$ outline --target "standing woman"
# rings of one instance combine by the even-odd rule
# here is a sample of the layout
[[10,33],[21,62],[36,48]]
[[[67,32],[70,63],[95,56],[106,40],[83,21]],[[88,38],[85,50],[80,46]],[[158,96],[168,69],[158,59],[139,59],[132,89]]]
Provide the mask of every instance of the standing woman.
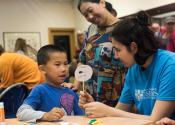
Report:
[[26,43],[26,40],[22,38],[19,38],[16,40],[14,52],[24,55],[25,55],[31,58],[36,61],[36,56],[37,52],[33,47]]
[[[93,69],[93,75],[91,79],[87,81],[86,86],[86,91],[90,93],[95,99],[96,100],[112,106],[115,106],[120,95],[121,90],[123,81],[124,68],[122,64],[116,59],[114,57],[113,48],[112,50],[111,32],[115,25],[117,25],[118,19],[111,14],[106,8],[106,2],[103,0],[80,0],[78,4],[78,8],[81,13],[86,19],[88,22],[92,23],[88,29],[85,40],[85,45],[80,54],[80,61],[82,64],[86,64],[92,67]],[[79,86],[81,82],[75,81],[73,85],[75,86]]]
[[[118,24],[114,29],[112,33],[112,41],[116,54],[116,58],[120,59],[123,64],[129,68],[126,77],[123,90],[116,108],[110,107],[98,102],[93,102],[93,98],[89,94],[82,92],[81,93],[79,101],[79,105],[84,108],[85,108],[86,114],[92,114],[97,117],[110,116],[122,117],[137,118],[145,119],[155,121],[159,120],[166,116],[175,119],[175,57],[175,53],[164,50],[157,49],[157,43],[153,32],[149,28],[149,17],[145,12],[141,11],[135,17],[122,20]],[[132,104],[135,104],[137,108],[139,114],[130,113]]]
[[21,38],[18,38],[16,41],[15,46],[15,50],[13,50],[17,53],[22,54],[28,56],[29,56],[27,48],[27,44],[25,39]]

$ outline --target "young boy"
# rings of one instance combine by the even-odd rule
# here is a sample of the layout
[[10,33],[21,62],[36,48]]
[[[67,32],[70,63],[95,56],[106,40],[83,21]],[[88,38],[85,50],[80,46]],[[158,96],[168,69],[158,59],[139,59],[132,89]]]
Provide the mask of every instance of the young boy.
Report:
[[37,58],[38,63],[39,67],[44,73],[46,77],[46,82],[39,85],[34,88],[31,92],[29,96],[25,99],[23,104],[18,110],[17,115],[17,119],[25,121],[36,122],[36,120],[53,121],[57,121],[65,115],[83,115],[83,110],[79,108],[78,103],[78,97],[76,93],[69,89],[61,86],[67,76],[68,72],[68,64],[66,52],[63,48],[57,46],[51,45],[47,45],[45,46],[44,46],[38,51]]

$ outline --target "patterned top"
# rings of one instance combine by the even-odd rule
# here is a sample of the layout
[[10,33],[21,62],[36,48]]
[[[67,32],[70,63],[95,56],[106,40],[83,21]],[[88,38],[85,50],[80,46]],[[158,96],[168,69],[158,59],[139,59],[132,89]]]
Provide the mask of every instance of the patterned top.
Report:
[[93,75],[91,79],[87,81],[86,87],[86,91],[87,91],[93,96],[96,101],[99,101],[112,106],[115,106],[121,92],[123,80],[124,78],[124,67],[120,62],[120,61],[114,58],[114,54],[111,39],[112,41],[110,33],[114,27],[114,25],[110,27],[104,27],[100,29],[96,26],[95,25],[91,25],[88,30],[85,41],[84,47],[81,52],[79,57],[81,63],[89,65],[93,68]]

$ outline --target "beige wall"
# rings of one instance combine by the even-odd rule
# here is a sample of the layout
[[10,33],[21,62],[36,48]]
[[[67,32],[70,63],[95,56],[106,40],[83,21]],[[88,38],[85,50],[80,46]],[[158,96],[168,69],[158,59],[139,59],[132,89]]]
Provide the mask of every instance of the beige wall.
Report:
[[117,10],[118,14],[119,17],[128,15],[136,12],[140,10],[145,10],[153,8],[167,4],[174,3],[175,1],[173,0],[106,0],[110,2],[111,2],[116,10]]
[[[118,14],[118,17],[120,17],[128,15],[136,12],[140,10],[144,10],[153,8],[164,5],[168,4],[173,3],[175,2],[174,0],[105,0],[108,1],[113,4],[113,7],[117,10]],[[88,24],[89,25],[80,14],[79,12],[76,16],[77,19],[79,20],[84,19],[80,22],[82,23],[78,26],[77,25],[77,29],[83,30],[87,29]]]
[[[3,38],[2,32],[40,32],[41,34],[41,39],[42,43],[40,44],[44,45],[47,44],[48,40],[48,27],[63,28],[76,28],[76,31],[82,31],[86,30],[89,24],[77,9],[77,1],[79,0],[74,0],[74,5],[70,2],[66,2],[65,0],[59,1],[61,0],[0,0],[0,44],[2,44]],[[106,0],[113,4],[114,8],[118,11],[118,15],[119,17],[134,13],[139,10],[144,9],[148,9],[152,8],[166,4],[172,3],[175,1],[173,0]]]
[[82,31],[88,30],[87,29],[90,24],[90,22],[89,24],[86,20],[81,14],[77,8],[78,0],[75,0],[74,3],[75,17],[75,23],[76,21],[75,25],[77,33],[79,31],[83,32]]
[[2,44],[3,37],[2,34],[4,32],[39,32],[41,33],[41,37],[42,45],[46,44],[48,41],[48,27],[70,28],[75,28],[75,16],[73,7],[72,3],[68,2],[60,2],[57,0],[0,0],[0,44]]

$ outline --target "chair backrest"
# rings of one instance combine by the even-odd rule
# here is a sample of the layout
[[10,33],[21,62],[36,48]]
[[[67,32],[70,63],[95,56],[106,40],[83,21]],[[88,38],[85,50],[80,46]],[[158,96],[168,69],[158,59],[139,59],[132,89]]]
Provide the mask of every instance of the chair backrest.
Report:
[[23,83],[16,83],[12,85],[5,89],[0,95],[0,102],[4,102],[5,118],[14,118],[16,117],[16,113],[18,109],[21,105],[26,97],[27,97],[29,92],[27,86]]

